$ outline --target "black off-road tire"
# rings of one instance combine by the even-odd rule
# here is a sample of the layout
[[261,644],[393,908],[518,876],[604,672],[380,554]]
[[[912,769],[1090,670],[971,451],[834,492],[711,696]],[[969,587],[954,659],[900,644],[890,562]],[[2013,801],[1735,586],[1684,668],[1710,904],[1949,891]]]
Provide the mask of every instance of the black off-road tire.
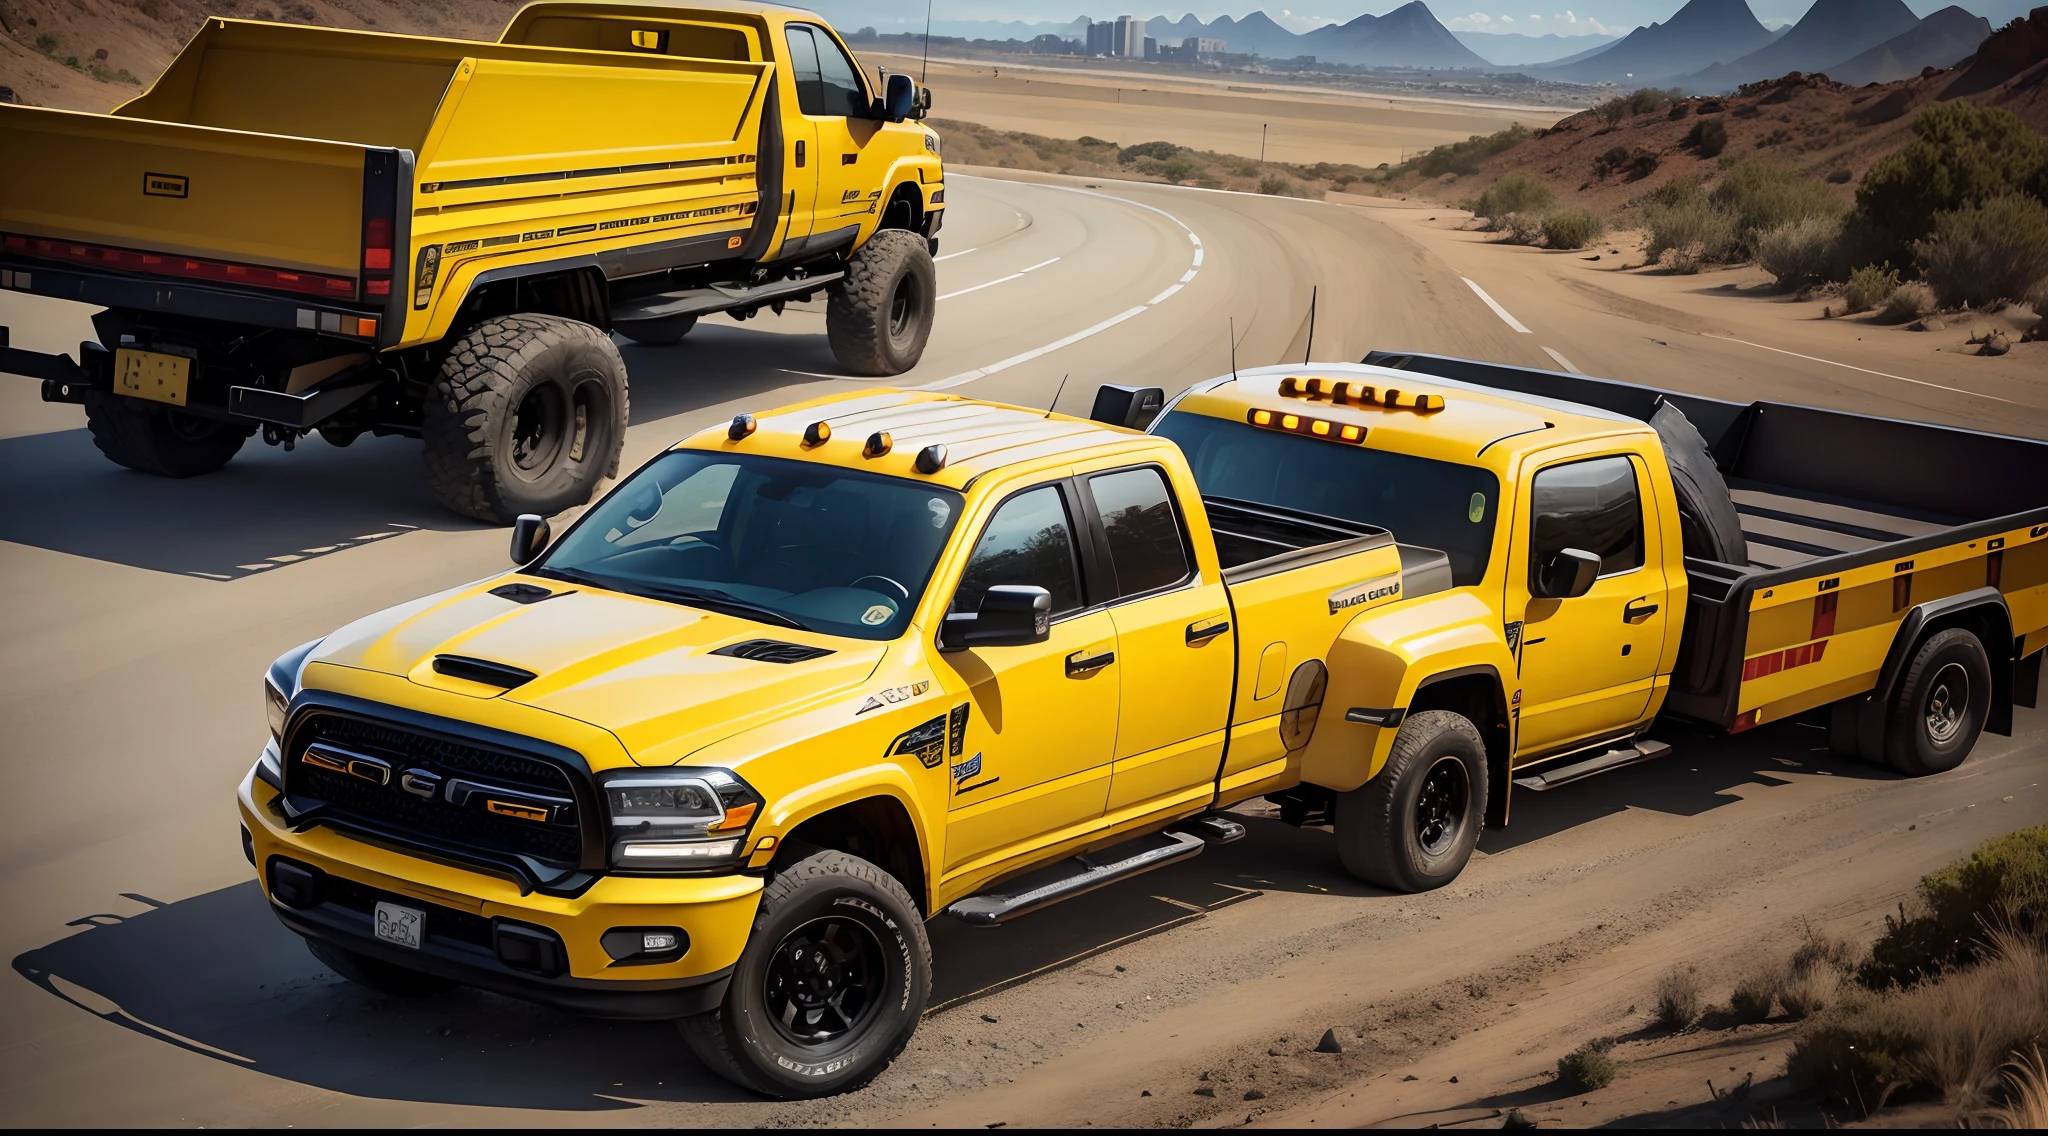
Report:
[[447,509],[482,520],[508,525],[524,512],[548,517],[589,501],[604,478],[616,474],[629,416],[627,375],[616,347],[605,333],[587,324],[553,316],[513,315],[489,319],[473,327],[450,349],[428,393],[424,410],[424,460],[429,488]]
[[1965,760],[1983,730],[1990,706],[1992,678],[1988,656],[1980,640],[1968,630],[1950,627],[1926,638],[1903,674],[1886,723],[1884,744],[1886,765],[1907,776],[1924,776],[1953,770]]
[[[1454,712],[1431,710],[1410,715],[1400,728],[1385,767],[1362,787],[1337,795],[1334,824],[1340,859],[1347,872],[1366,882],[1406,894],[1430,890],[1453,881],[1467,863],[1483,827],[1488,793],[1488,768],[1483,740],[1475,724]],[[1423,811],[1444,803],[1441,794],[1447,790],[1457,799],[1434,811],[1444,826],[1439,830]]]
[[411,999],[429,997],[455,988],[458,984],[445,978],[412,970],[334,946],[309,940],[306,945],[315,958],[335,973],[351,982],[382,994]]
[[113,462],[134,470],[172,478],[186,478],[216,471],[233,459],[255,428],[191,415],[166,405],[100,391],[85,391],[84,398],[90,432],[98,449]]
[[[754,1092],[782,1100],[818,1097],[859,1089],[886,1068],[905,1047],[924,1009],[931,986],[931,953],[921,913],[901,884],[873,863],[841,852],[821,850],[776,873],[766,884],[747,946],[733,972],[721,1008],[678,1021],[681,1032],[696,1055],[715,1072]],[[777,991],[791,991],[792,959],[819,958],[803,954],[834,921],[852,929],[822,941],[844,945],[873,944],[865,1014],[841,1036],[812,1045],[798,1039],[775,1011]],[[855,983],[843,978],[838,990],[851,990]],[[804,1019],[800,1013],[791,1023],[801,1028]],[[817,981],[832,977],[821,967]]]
[[849,261],[845,277],[828,288],[827,325],[829,343],[838,363],[856,375],[887,376],[906,372],[918,363],[930,334],[936,298],[935,270],[926,239],[908,230],[879,230]]
[[635,321],[616,324],[614,330],[636,343],[646,346],[668,346],[680,341],[695,327],[699,317],[695,315],[685,315],[656,320]]

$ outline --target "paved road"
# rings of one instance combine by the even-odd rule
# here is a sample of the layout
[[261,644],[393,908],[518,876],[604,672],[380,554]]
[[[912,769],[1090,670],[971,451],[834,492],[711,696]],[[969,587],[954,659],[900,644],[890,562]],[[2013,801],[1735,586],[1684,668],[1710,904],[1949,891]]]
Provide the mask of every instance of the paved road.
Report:
[[[1858,818],[1840,831],[1871,839],[1914,810],[1913,786],[1873,776],[1836,777],[1815,765],[1809,740],[1780,730],[1746,748],[1711,748],[1685,778],[1637,770],[1525,806],[1456,888],[1427,903],[1376,895],[1344,880],[1322,834],[1257,822],[1254,838],[1179,869],[985,934],[934,924],[940,1001],[985,995],[975,1011],[941,1013],[900,1067],[859,1098],[790,1109],[745,1099],[695,1066],[672,1030],[654,1024],[582,1022],[479,994],[404,1005],[372,998],[326,974],[268,914],[237,846],[232,791],[264,737],[258,676],[278,652],[384,605],[500,570],[505,534],[439,513],[420,484],[416,443],[365,439],[342,451],[313,439],[290,455],[254,444],[223,473],[179,484],[117,470],[96,454],[75,408],[43,407],[26,381],[0,381],[0,707],[7,788],[0,798],[0,942],[17,975],[0,984],[0,1124],[357,1124],[877,1122],[922,1107],[1013,1107],[994,1087],[1034,1085],[1041,1120],[1087,1120],[1089,1105],[1028,1074],[1038,1061],[1103,1060],[1073,1035],[1072,970],[989,991],[1132,935],[1141,939],[1091,962],[1089,974],[1148,976],[1100,1027],[1152,1037],[1186,1014],[1214,1013],[1329,929],[1385,919],[1416,951],[1449,929],[1502,960],[1544,936],[1493,934],[1488,895],[1558,878],[1560,863],[1636,858],[1635,893],[1667,895],[1675,839],[1693,861],[1725,860],[1717,886],[1740,887],[1739,859],[1721,856],[1803,809]],[[1354,360],[1371,347],[1404,347],[1552,367],[1540,335],[1515,332],[1450,266],[1362,211],[1324,204],[1130,185],[956,178],[942,261],[939,326],[922,366],[896,381],[1039,405],[1083,414],[1104,380],[1180,387],[1230,367],[1268,363],[1308,352],[1310,287],[1319,289],[1313,353]],[[709,321],[678,347],[624,349],[634,384],[629,466],[682,435],[735,414],[840,389],[817,310],[775,318]],[[1907,868],[2048,810],[2026,760],[2041,753],[2041,717],[2023,714],[2024,738],[1998,743],[1943,791],[1961,820]],[[1253,1031],[1316,1007],[1301,989],[1274,997],[1253,1026],[1208,1025],[1157,1050],[1182,1065],[1253,1044]],[[78,340],[75,310],[0,301],[20,347]],[[1767,766],[1800,789],[1757,808],[1727,809]],[[1574,906],[1553,929],[1561,936],[1608,906]],[[982,1006],[1011,1024],[975,1037]]]

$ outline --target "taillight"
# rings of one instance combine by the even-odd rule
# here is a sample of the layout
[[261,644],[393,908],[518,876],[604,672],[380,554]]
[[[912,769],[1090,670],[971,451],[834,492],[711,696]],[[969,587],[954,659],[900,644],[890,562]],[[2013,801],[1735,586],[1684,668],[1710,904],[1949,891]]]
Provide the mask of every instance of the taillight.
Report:
[[348,278],[279,269],[75,242],[7,234],[4,239],[5,248],[26,256],[147,274],[288,291],[346,301],[355,292],[356,282]]
[[392,288],[393,240],[392,218],[385,216],[374,216],[365,219],[362,259],[364,293],[366,297],[389,297]]
[[386,301],[392,295],[394,272],[396,227],[393,219],[396,206],[398,164],[396,154],[372,149],[365,156],[361,267],[362,297],[366,300]]

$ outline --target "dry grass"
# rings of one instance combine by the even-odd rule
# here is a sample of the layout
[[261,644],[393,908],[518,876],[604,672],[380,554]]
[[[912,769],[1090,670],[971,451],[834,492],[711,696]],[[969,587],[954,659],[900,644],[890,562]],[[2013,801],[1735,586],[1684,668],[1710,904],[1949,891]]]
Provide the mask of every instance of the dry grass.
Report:
[[1676,1031],[1689,1027],[1698,1019],[1703,1009],[1704,995],[1702,982],[1693,967],[1680,967],[1672,970],[1659,981],[1655,994],[1654,1022],[1661,1028]]
[[1097,137],[1062,139],[1024,132],[1001,131],[973,122],[932,119],[931,125],[942,134],[944,159],[951,164],[987,166],[1054,173],[1190,184],[1206,188],[1320,199],[1326,191],[1379,180],[1384,175],[1358,166],[1329,163],[1309,165],[1257,161],[1227,154],[1196,150],[1164,141],[1151,141],[1123,147]]
[[1557,1079],[1564,1085],[1582,1092],[1602,1088],[1612,1082],[1616,1072],[1616,1065],[1609,1053],[1617,1042],[1615,1038],[1599,1038],[1586,1043],[1557,1061]]
[[1744,1023],[1761,1022],[1769,1017],[1786,977],[1785,972],[1777,966],[1762,966],[1753,971],[1736,985],[1730,1000],[1730,1011],[1735,1020]]
[[2007,1103],[1992,1113],[1992,1119],[2006,1128],[2039,1130],[2048,1128],[2048,1064],[2044,1059],[2039,1045],[2034,1045],[2027,1054],[2008,1063],[2004,1078],[2007,1088]]

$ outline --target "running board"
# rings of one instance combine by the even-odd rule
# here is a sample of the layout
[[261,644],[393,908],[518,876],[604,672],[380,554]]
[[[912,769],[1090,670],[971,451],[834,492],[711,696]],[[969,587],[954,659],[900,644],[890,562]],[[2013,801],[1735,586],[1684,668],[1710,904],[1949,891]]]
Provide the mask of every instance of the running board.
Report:
[[704,314],[757,305],[814,293],[843,277],[845,272],[831,272],[806,277],[780,280],[753,287],[719,285],[659,294],[624,302],[614,307],[611,316],[614,325]]
[[1602,753],[1592,758],[1550,770],[1544,773],[1514,779],[1514,785],[1535,791],[1543,791],[1618,768],[1665,756],[1672,751],[1668,743],[1646,738],[1629,745]]
[[[946,909],[946,913],[976,926],[993,926],[1087,892],[1200,854],[1207,842],[1201,836],[1180,832],[1163,832],[1096,853],[1074,857],[1006,884],[1016,890],[985,892],[957,901]],[[1118,856],[1112,860],[1102,860],[1101,856]]]

